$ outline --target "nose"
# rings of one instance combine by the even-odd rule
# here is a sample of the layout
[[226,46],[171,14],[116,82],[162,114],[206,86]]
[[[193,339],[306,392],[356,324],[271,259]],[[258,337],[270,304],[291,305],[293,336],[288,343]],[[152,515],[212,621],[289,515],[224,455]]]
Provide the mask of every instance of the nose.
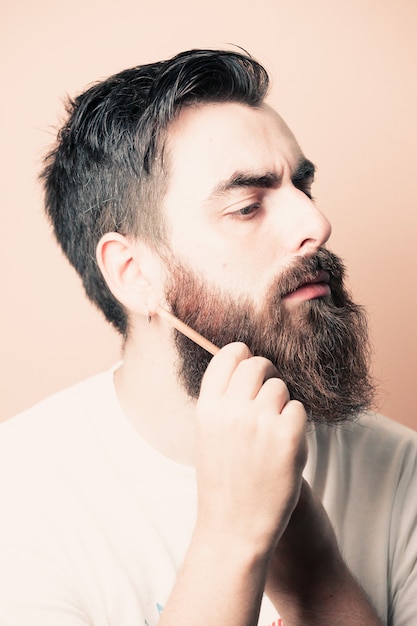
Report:
[[313,253],[327,242],[330,237],[332,229],[329,221],[310,198],[302,191],[290,185],[286,191],[285,206],[285,215],[282,215],[281,234],[283,238],[282,242],[288,253],[301,255]]

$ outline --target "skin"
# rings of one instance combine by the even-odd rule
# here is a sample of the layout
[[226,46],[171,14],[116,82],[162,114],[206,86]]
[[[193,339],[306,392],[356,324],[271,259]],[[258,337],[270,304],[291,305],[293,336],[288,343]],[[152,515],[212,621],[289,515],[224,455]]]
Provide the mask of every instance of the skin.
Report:
[[[290,180],[304,156],[291,132],[279,116],[270,108],[253,109],[237,104],[222,104],[184,110],[172,128],[168,144],[172,161],[172,179],[164,203],[172,250],[197,270],[201,271],[207,280],[235,294],[251,294],[254,299],[260,298],[273,278],[298,255],[311,253],[326,242],[331,232],[330,224],[308,196],[311,192],[312,176],[307,176],[298,189]],[[273,174],[280,181],[268,188],[249,186],[236,186],[222,193],[214,193],[220,182],[228,180],[237,172],[253,172],[260,175]]]
[[[131,333],[125,347],[124,363],[114,376],[121,405],[139,434],[162,453],[179,462],[196,466],[199,496],[197,522],[184,562],[160,621],[160,626],[223,624],[231,626],[255,626],[262,596],[265,589],[286,625],[373,626],[382,624],[341,558],[333,530],[325,512],[301,476],[306,460],[306,414],[301,403],[291,400],[284,382],[278,379],[271,363],[261,357],[252,357],[247,347],[241,343],[228,344],[213,358],[206,372],[198,402],[191,401],[175,378],[176,355],[168,322],[156,315],[157,305],[166,305],[163,291],[168,272],[161,258],[145,244],[108,232],[101,241],[96,256],[109,287],[130,313]],[[260,307],[267,285],[297,256],[311,254],[328,241],[330,224],[310,199],[312,175],[293,178],[305,158],[295,139],[280,117],[267,106],[256,109],[233,103],[200,106],[183,110],[170,129],[168,143],[171,175],[163,207],[172,251],[212,283],[233,294],[252,298]],[[323,285],[301,290],[286,301],[286,306],[295,308],[302,299],[323,296]],[[257,184],[224,185],[238,174],[258,178]],[[150,312],[152,323],[146,321]]]

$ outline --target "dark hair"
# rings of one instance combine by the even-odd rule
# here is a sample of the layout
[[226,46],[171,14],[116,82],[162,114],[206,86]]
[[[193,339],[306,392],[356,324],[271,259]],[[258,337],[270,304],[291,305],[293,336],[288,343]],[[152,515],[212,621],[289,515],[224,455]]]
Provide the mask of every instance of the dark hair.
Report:
[[265,69],[249,56],[229,51],[193,50],[181,53],[169,60],[125,70],[96,84],[67,104],[68,119],[58,134],[57,143],[46,157],[41,175],[44,184],[46,211],[62,249],[81,277],[88,297],[103,311],[105,317],[125,336],[127,332],[128,320],[124,308],[110,292],[97,265],[95,253],[98,242],[105,232],[114,231],[140,238],[156,248],[166,243],[164,225],[160,209],[167,182],[167,171],[162,158],[165,132],[182,107],[202,103],[234,101],[255,107],[261,104],[267,92],[269,80]]

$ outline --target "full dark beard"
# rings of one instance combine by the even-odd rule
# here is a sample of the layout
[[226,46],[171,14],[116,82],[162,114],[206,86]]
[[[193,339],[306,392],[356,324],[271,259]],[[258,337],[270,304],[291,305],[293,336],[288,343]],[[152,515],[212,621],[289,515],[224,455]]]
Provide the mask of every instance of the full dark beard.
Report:
[[[344,268],[341,259],[322,248],[316,255],[306,258],[301,258],[275,281],[266,294],[264,307],[259,307],[249,300],[236,302],[230,295],[206,284],[204,280],[177,260],[170,259],[170,277],[166,297],[174,315],[219,347],[235,341],[243,341],[254,355],[261,355],[272,362],[287,385],[292,398],[302,401],[310,419],[319,422],[336,423],[352,419],[362,411],[370,408],[374,397],[374,387],[369,372],[370,354],[366,315],[363,309],[352,301],[344,286]],[[198,398],[203,375],[212,356],[186,337],[175,331],[175,340],[179,357],[177,374],[181,383],[192,398]],[[302,302],[288,309],[282,305],[282,298],[302,284],[309,281],[320,270],[326,270],[330,276],[331,295]]]

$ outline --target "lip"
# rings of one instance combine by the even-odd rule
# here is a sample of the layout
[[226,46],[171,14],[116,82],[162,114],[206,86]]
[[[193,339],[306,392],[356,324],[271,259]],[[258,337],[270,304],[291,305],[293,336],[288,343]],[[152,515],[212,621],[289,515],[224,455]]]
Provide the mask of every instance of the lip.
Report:
[[293,303],[317,298],[327,296],[331,294],[330,285],[329,286],[330,276],[326,270],[322,270],[310,278],[305,282],[301,284],[294,290],[283,297],[284,301]]

